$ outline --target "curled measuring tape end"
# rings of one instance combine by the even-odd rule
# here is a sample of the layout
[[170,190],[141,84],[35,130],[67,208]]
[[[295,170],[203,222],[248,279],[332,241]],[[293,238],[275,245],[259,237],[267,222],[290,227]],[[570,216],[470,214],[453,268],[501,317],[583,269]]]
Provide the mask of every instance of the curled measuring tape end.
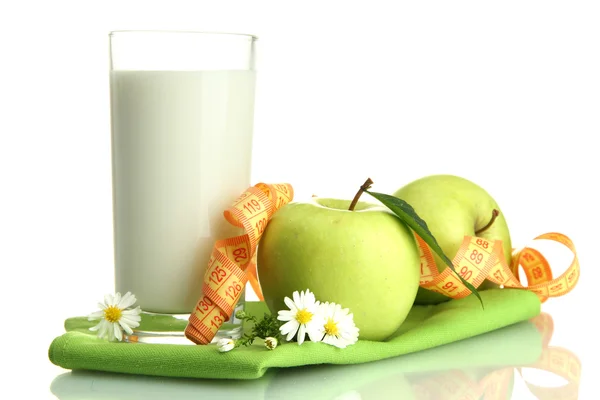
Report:
[[289,184],[270,184],[260,183],[249,188],[237,198],[233,205],[224,212],[224,218],[232,225],[243,228],[246,233],[240,236],[219,240],[215,244],[203,279],[202,294],[190,316],[185,332],[187,338],[197,344],[207,344],[211,342],[222,325],[230,319],[247,283],[251,284],[258,296],[262,297],[256,273],[256,251],[258,243],[270,219],[277,210],[293,200],[293,187]]
[[[465,236],[461,245],[452,262],[454,266],[456,273],[449,268],[444,269],[440,274],[437,268],[431,250],[421,237],[415,234],[421,255],[421,287],[455,299],[467,296],[472,293],[457,276],[457,274],[477,288],[487,279],[505,288],[515,288],[528,290],[537,294],[541,302],[545,302],[549,297],[562,296],[571,291],[576,285],[579,279],[580,269],[575,247],[571,239],[560,233],[553,232],[537,236],[534,240],[549,240],[564,244],[573,254],[573,259],[570,265],[563,274],[554,279],[549,261],[537,250],[528,246],[514,253],[510,267],[503,254],[502,242],[498,240],[493,241],[474,236]],[[519,277],[519,267],[522,268],[527,279],[527,286],[523,285]]]

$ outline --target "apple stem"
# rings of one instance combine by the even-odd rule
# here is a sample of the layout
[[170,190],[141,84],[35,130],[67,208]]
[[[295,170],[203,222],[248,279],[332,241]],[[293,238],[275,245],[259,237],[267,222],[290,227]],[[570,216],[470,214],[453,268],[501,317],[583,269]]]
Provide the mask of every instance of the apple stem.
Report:
[[373,183],[373,181],[369,177],[363,184],[358,191],[354,197],[349,207],[349,211],[354,211],[354,209],[357,203],[363,192],[369,189]]
[[478,235],[483,232],[487,230],[490,226],[491,227],[495,220],[498,216],[499,214],[499,210],[495,209],[493,209],[492,212],[492,216],[489,222],[482,228],[476,231],[475,234]]

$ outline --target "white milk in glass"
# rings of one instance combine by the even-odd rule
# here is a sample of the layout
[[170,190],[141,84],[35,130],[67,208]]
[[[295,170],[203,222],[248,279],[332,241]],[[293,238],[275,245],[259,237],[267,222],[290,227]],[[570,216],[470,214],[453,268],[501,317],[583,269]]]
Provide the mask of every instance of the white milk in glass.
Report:
[[223,212],[250,184],[255,71],[139,71],[117,70],[111,72],[115,254],[116,290],[122,293],[130,290],[138,299],[138,304],[144,311],[162,313],[191,313],[199,299],[205,270],[216,240],[242,234],[242,230],[232,226],[223,218]]

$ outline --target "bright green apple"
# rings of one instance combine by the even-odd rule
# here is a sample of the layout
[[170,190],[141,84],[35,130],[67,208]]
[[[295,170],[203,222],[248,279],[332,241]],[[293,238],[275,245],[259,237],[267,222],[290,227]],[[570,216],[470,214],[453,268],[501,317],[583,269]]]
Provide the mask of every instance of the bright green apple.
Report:
[[[409,203],[420,217],[426,222],[431,232],[446,255],[452,260],[456,254],[462,242],[465,235],[481,237],[490,240],[502,240],[505,259],[510,263],[512,250],[509,230],[506,220],[497,203],[485,189],[473,182],[464,178],[452,175],[431,175],[416,180],[397,190],[393,195]],[[420,287],[416,299],[415,304],[435,304],[448,300],[446,296],[424,289]],[[434,253],[437,268],[440,272],[448,266]],[[491,282],[486,280],[478,289],[484,290],[491,287],[497,287]],[[498,215],[490,226],[479,232],[491,222],[494,209],[498,211]]]
[[360,330],[359,338],[369,340],[384,340],[396,331],[405,319],[413,304],[419,286],[420,260],[416,241],[412,232],[406,225],[384,207],[360,201],[352,212],[348,210],[351,201],[325,198],[314,198],[310,201],[289,203],[276,212],[268,224],[258,246],[257,259],[257,270],[262,291],[267,305],[272,313],[285,309],[284,297],[292,297],[292,292],[310,289],[321,302],[336,302],[353,313],[355,323]]

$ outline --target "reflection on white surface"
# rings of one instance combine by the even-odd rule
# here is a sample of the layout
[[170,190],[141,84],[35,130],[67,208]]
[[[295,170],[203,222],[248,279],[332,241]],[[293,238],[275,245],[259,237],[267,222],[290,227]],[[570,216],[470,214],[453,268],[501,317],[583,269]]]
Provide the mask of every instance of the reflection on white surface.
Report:
[[[456,399],[473,400],[477,399],[548,398],[577,399],[581,367],[578,358],[566,349],[548,346],[553,331],[552,320],[548,314],[542,314],[530,322],[524,322],[469,339],[428,350],[376,362],[354,365],[323,365],[269,370],[262,378],[254,380],[217,380],[181,379],[85,371],[68,372],[55,378],[51,385],[51,392],[61,400],[80,399],[195,399],[206,398],[229,399],[377,399],[397,398],[408,399]],[[530,397],[520,397],[524,390]]]

